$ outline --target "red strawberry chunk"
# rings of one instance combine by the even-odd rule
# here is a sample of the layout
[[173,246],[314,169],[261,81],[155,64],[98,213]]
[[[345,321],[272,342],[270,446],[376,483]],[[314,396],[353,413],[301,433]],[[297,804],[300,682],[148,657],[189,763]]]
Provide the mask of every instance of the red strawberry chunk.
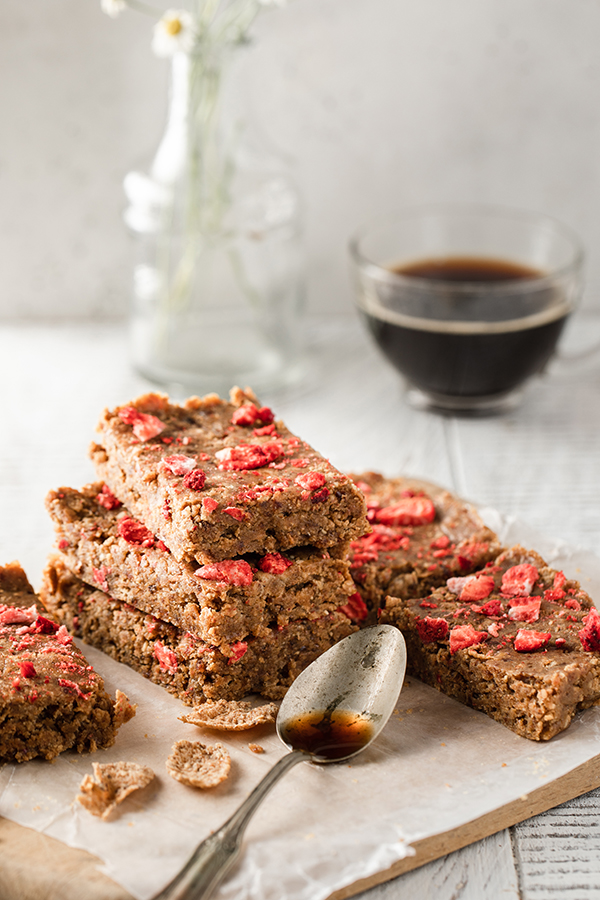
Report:
[[13,607],[0,604],[0,625],[17,624],[22,624],[29,625],[34,623],[39,616],[35,604],[28,608]]
[[421,619],[415,619],[415,625],[420,638],[423,643],[431,643],[445,639],[449,630],[449,626],[447,622],[444,618],[436,618],[427,616]]
[[251,426],[257,424],[268,426],[274,419],[274,415],[271,409],[267,407],[263,407],[259,409],[254,404],[244,404],[237,409],[233,414],[231,420],[232,424],[240,426]]
[[502,578],[501,590],[504,594],[514,596],[525,596],[530,595],[539,574],[537,568],[533,565],[524,563],[510,568],[505,572]]
[[219,462],[219,470],[248,470],[263,467],[280,458],[284,455],[284,446],[279,440],[256,445],[241,444],[234,447],[227,447],[216,452],[215,456]]
[[495,586],[494,579],[490,576],[480,576],[467,580],[460,593],[459,598],[462,601],[477,601],[485,599],[489,596]]
[[259,562],[258,566],[260,570],[266,573],[278,575],[284,572],[293,564],[292,561],[286,558],[281,554],[277,552],[273,552],[271,553],[267,553]]
[[541,602],[541,597],[516,597],[509,601],[510,608],[508,614],[509,620],[532,623],[539,619]]
[[348,597],[348,601],[345,605],[338,607],[338,611],[343,613],[353,621],[361,621],[367,618],[368,614],[368,609],[361,596],[358,592],[356,592]]
[[132,425],[134,434],[139,440],[143,442],[152,438],[159,434],[165,429],[166,425],[159,420],[156,416],[149,414],[141,413],[134,407],[124,407],[119,410],[118,414],[123,423]]
[[224,513],[239,521],[246,519],[248,514],[241,509],[237,507],[227,507],[223,509]]
[[200,491],[204,488],[206,481],[206,475],[204,471],[200,469],[195,469],[184,476],[182,484],[185,488],[196,491]]
[[125,517],[119,521],[118,527],[118,531],[121,537],[130,544],[139,545],[146,547],[152,547],[155,541],[155,537],[149,529],[141,523],[130,517]]
[[450,636],[449,640],[450,650],[452,654],[458,651],[481,643],[489,638],[489,634],[485,631],[476,631],[471,624],[455,626],[450,632]]
[[239,641],[231,645],[231,650],[233,651],[228,660],[229,665],[238,661],[244,656],[248,649],[248,644],[244,641]]
[[477,605],[473,604],[471,608],[473,611],[489,617],[498,617],[502,615],[504,610],[502,603],[499,599],[495,598],[482,605]]
[[196,460],[181,453],[162,458],[160,465],[162,468],[174,475],[183,476],[193,471],[196,465]]
[[221,562],[211,563],[201,567],[195,572],[195,577],[206,580],[210,580],[240,586],[246,586],[252,583],[253,579],[253,573],[249,564],[244,560],[226,560]]
[[518,629],[514,642],[514,647],[517,652],[530,652],[544,648],[551,638],[551,633],[547,632],[541,632],[525,629]]
[[110,510],[119,508],[122,504],[111,491],[105,483],[100,492],[96,497],[98,504],[104,508]]
[[294,480],[297,485],[303,489],[311,491],[321,488],[326,484],[326,478],[322,473],[311,471],[298,476]]
[[168,648],[166,648],[162,642],[157,640],[154,644],[153,654],[159,663],[160,668],[172,674],[176,673],[178,666],[177,658],[174,652]]
[[432,501],[426,496],[405,497],[396,504],[376,510],[374,517],[376,521],[389,526],[412,526],[429,524],[435,520],[435,507]]
[[600,651],[600,615],[595,607],[592,607],[587,615],[583,620],[584,626],[578,633],[583,649],[589,652]]
[[23,677],[27,678],[31,678],[36,677],[37,673],[33,664],[31,661],[21,660],[23,661],[19,661],[20,672]]

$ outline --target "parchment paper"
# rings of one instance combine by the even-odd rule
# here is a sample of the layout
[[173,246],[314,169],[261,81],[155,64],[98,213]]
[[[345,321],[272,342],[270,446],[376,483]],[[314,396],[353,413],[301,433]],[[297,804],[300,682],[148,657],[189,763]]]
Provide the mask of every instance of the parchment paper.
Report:
[[[412,852],[410,842],[449,830],[487,813],[559,777],[596,755],[600,744],[600,708],[581,712],[566,731],[542,745],[519,737],[493,721],[409,677],[405,683],[395,713],[375,744],[349,763],[321,766],[305,763],[291,770],[270,794],[248,828],[242,858],[216,895],[226,900],[321,900],[337,889],[385,869]],[[230,815],[284,751],[271,726],[231,735],[204,731],[177,720],[188,708],[149,681],[97,651],[81,645],[90,661],[104,677],[109,693],[120,687],[138,706],[137,716],[121,730],[114,748],[91,755],[64,754],[52,763],[38,761],[0,768],[0,815],[93,853],[103,861],[103,870],[139,900],[148,900],[176,874],[198,843]],[[158,777],[146,789],[130,796],[109,822],[94,818],[74,801],[80,782],[95,762],[127,760],[151,765]],[[213,791],[200,791],[171,780],[164,765],[174,741],[183,738],[225,743],[232,755],[232,775]],[[536,549],[558,568],[579,579],[597,602],[600,597],[600,558],[533,533],[525,524],[501,517],[494,509],[481,512],[506,545],[519,542]],[[266,752],[257,756],[248,747],[249,741],[262,745]]]

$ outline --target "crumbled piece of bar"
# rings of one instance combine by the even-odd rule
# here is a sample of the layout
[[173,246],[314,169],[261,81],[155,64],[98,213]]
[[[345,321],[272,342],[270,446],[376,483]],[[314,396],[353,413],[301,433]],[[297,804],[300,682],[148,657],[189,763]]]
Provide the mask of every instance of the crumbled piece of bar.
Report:
[[184,722],[198,726],[227,731],[238,731],[251,729],[259,725],[274,723],[277,716],[278,708],[275,702],[253,708],[249,701],[231,701],[220,700],[216,701],[209,701],[194,709],[191,713],[178,717]]
[[107,694],[102,680],[75,645],[67,629],[44,614],[22,568],[16,562],[0,568],[0,762],[23,762],[38,756],[49,760],[66,750],[73,748],[80,752],[109,747],[114,743],[118,728],[134,715],[135,709],[121,691],[114,702]]
[[100,443],[92,446],[91,455],[99,476],[128,511],[166,545],[177,559],[205,564],[253,553],[263,554],[303,545],[329,549],[359,536],[367,530],[365,499],[355,485],[305,442],[291,433],[267,408],[260,405],[252,393],[235,388],[228,402],[214,395],[190,398],[182,404],[171,403],[166,395],[148,394],[104,414],[99,424]]
[[120,803],[133,792],[147,786],[154,777],[154,773],[150,767],[130,762],[124,762],[101,764],[93,762],[93,776],[88,774],[83,779],[80,786],[81,793],[75,798],[93,815],[107,819],[116,807]]
[[181,563],[140,523],[136,523],[103,483],[85,486],[81,491],[64,487],[47,494],[46,505],[56,528],[58,547],[68,567],[85,582],[117,599],[187,631],[212,644],[232,645],[251,636],[267,636],[273,626],[285,626],[298,617],[314,619],[341,607],[352,619],[351,610],[345,610],[355,589],[347,561],[331,557],[329,551],[295,547],[285,553],[273,552],[201,566],[196,563]]
[[424,599],[398,600],[381,618],[400,627],[406,640],[409,672],[447,694],[482,711],[524,737],[535,740],[548,740],[568,726],[577,711],[600,703],[600,614],[578,582],[549,567],[538,554],[516,545],[472,575],[449,578],[446,584]]
[[175,743],[166,764],[169,775],[175,779],[185,784],[202,789],[212,788],[221,783],[228,777],[231,765],[230,757],[226,748],[221,744],[205,745],[197,741],[180,740]]
[[264,748],[262,746],[255,743],[250,743],[249,742],[248,747],[252,752],[257,754],[261,754],[265,752]]
[[452,575],[465,575],[478,569],[498,554],[502,548],[495,534],[486,527],[474,507],[436,485],[410,478],[386,478],[374,471],[351,476],[366,498],[371,532],[353,541],[349,556],[352,575],[372,620],[379,609],[393,606],[396,598],[424,597]]

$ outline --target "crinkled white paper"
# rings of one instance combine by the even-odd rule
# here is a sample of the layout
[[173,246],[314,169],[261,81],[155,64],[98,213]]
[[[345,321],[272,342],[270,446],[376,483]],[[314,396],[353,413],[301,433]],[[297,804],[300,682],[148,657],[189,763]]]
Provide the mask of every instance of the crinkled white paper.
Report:
[[[569,728],[549,742],[539,744],[517,736],[500,725],[409,677],[392,718],[375,743],[353,761],[325,766],[303,763],[290,771],[267,798],[248,828],[242,859],[216,894],[223,900],[320,900],[335,890],[382,871],[412,852],[410,842],[451,830],[508,803],[561,776],[597,755],[600,744],[600,708],[580,713]],[[64,754],[52,763],[36,762],[0,768],[0,815],[93,853],[103,861],[103,870],[139,900],[150,898],[178,872],[197,844],[230,815],[285,750],[269,726],[235,734],[202,731],[177,719],[187,708],[160,688],[87,646],[85,654],[105,679],[108,690],[123,689],[138,706],[138,715],[120,731],[115,747],[92,755]],[[74,801],[80,782],[95,762],[127,760],[151,765],[158,777],[146,789],[128,797],[110,822],[94,818]],[[228,780],[212,791],[200,791],[171,780],[164,766],[174,741],[182,738],[225,743],[232,754],[232,772]],[[600,558],[545,538],[489,509],[482,514],[507,545],[519,542],[538,551],[554,566],[579,579],[594,598],[600,598]],[[257,755],[248,748],[249,741],[263,745],[265,753]]]

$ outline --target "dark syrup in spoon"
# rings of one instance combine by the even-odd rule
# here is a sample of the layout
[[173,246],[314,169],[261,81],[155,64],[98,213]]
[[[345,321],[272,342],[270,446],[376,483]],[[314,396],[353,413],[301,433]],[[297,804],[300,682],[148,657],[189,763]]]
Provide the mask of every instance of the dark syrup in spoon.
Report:
[[354,753],[366,746],[373,736],[373,725],[369,719],[359,713],[336,709],[332,711],[327,710],[315,711],[298,716],[285,723],[281,729],[281,736],[284,742],[293,748],[311,754],[318,760],[330,760],[341,759]]

